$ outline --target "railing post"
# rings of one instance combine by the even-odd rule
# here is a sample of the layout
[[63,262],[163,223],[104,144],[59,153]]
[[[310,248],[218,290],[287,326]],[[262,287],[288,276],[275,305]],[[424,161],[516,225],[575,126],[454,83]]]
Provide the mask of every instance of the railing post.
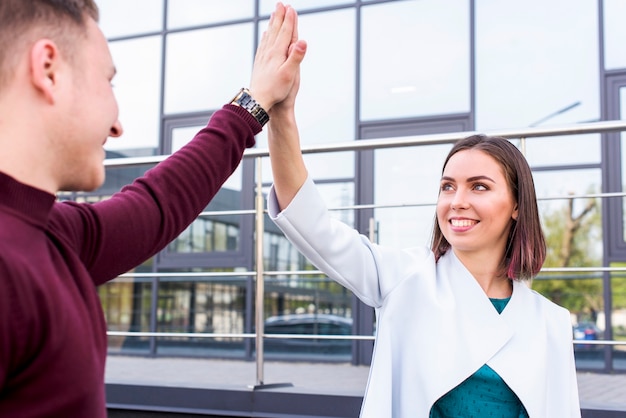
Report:
[[256,291],[255,298],[256,344],[256,385],[259,386],[263,385],[264,375],[263,343],[264,329],[264,277],[263,254],[264,216],[264,200],[262,190],[262,170],[261,157],[256,157],[256,190],[255,207],[256,213],[255,220],[256,232],[255,236],[256,262]]

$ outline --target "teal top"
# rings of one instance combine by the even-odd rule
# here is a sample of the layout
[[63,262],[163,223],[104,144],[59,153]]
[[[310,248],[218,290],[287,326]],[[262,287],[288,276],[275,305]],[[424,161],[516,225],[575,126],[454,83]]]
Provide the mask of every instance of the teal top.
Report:
[[[430,413],[430,418],[528,418],[528,414],[518,397],[507,385],[494,370],[485,364],[471,376],[440,398],[433,406]],[[510,298],[504,299],[490,299],[498,313],[502,313]]]

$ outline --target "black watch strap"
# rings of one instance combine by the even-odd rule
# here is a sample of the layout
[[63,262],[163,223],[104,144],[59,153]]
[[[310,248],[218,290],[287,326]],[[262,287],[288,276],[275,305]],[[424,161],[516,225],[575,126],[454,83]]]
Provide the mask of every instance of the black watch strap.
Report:
[[248,89],[242,88],[232,100],[230,103],[231,104],[239,106],[247,110],[257,121],[262,127],[269,121],[269,116],[267,112],[252,98]]

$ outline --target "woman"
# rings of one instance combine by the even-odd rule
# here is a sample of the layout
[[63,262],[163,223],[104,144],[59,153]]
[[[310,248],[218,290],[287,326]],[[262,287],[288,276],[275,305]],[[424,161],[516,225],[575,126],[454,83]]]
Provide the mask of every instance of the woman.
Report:
[[269,143],[274,183],[268,201],[270,215],[286,236],[311,262],[330,277],[351,290],[363,302],[375,308],[377,317],[377,334],[369,378],[360,417],[532,417],[580,417],[569,312],[531,290],[526,282],[539,272],[545,258],[545,244],[540,225],[531,171],[521,153],[507,139],[477,135],[469,137],[454,145],[444,164],[431,249],[418,247],[402,250],[376,245],[353,229],[329,216],[322,199],[308,175],[301,155],[293,108],[297,84],[288,98],[272,109],[269,133]]

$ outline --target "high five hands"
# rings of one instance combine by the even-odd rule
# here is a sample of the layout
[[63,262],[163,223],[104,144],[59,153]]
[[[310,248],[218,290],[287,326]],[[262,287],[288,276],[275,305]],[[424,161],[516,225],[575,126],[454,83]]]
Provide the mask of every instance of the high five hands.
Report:
[[249,90],[257,102],[271,115],[271,110],[273,106],[288,99],[293,102],[299,85],[299,77],[300,65],[305,55],[307,47],[306,41],[298,39],[297,13],[292,7],[286,6],[279,2],[269,21],[268,29],[264,32],[256,53]]

